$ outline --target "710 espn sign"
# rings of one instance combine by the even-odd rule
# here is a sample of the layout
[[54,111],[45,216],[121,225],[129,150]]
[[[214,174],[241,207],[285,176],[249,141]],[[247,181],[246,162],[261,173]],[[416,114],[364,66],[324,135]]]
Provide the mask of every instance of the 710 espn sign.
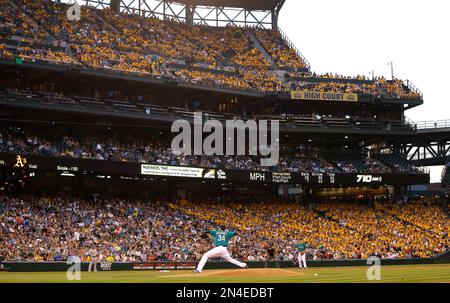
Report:
[[256,181],[265,182],[266,180],[266,174],[264,173],[255,173],[257,172],[253,173],[251,172],[249,176],[250,176],[250,180],[252,181]]
[[367,183],[382,182],[382,177],[380,176],[376,176],[378,177],[371,175],[357,175],[357,183]]

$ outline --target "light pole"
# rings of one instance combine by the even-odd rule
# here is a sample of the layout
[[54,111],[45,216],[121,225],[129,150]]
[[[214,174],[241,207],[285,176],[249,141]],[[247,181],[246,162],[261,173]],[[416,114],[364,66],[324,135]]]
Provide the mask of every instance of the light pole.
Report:
[[391,80],[394,80],[394,68],[392,60],[390,63],[387,64],[391,66]]

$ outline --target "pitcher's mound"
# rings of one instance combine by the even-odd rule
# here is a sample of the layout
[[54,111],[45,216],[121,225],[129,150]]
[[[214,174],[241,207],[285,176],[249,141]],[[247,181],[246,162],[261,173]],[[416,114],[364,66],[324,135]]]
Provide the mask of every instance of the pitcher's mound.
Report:
[[303,276],[305,273],[297,269],[286,269],[270,268],[265,269],[237,269],[215,270],[205,270],[199,274],[194,273],[190,274],[186,274],[174,275],[172,277],[206,277],[204,276],[211,277],[278,277],[276,276],[290,277]]

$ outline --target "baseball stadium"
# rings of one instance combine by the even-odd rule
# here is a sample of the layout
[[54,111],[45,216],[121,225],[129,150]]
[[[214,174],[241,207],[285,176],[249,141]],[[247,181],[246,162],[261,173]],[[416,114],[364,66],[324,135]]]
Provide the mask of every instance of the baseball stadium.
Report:
[[[315,72],[308,60],[278,25],[286,0],[54,0],[0,0],[0,283],[250,283],[357,282],[380,283],[401,282],[450,283],[450,120],[415,122],[408,118],[409,110],[424,107],[424,95],[410,80],[371,76]],[[439,183],[430,182],[430,168],[443,167]]]

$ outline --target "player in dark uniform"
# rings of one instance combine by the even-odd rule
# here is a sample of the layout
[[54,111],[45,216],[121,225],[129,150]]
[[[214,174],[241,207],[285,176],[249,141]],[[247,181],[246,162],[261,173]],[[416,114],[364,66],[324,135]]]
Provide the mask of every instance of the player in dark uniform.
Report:
[[267,254],[268,256],[267,260],[265,262],[265,268],[267,268],[269,263],[269,261],[274,261],[275,263],[276,268],[280,268],[279,262],[278,259],[279,252],[278,248],[275,243],[266,243]]

